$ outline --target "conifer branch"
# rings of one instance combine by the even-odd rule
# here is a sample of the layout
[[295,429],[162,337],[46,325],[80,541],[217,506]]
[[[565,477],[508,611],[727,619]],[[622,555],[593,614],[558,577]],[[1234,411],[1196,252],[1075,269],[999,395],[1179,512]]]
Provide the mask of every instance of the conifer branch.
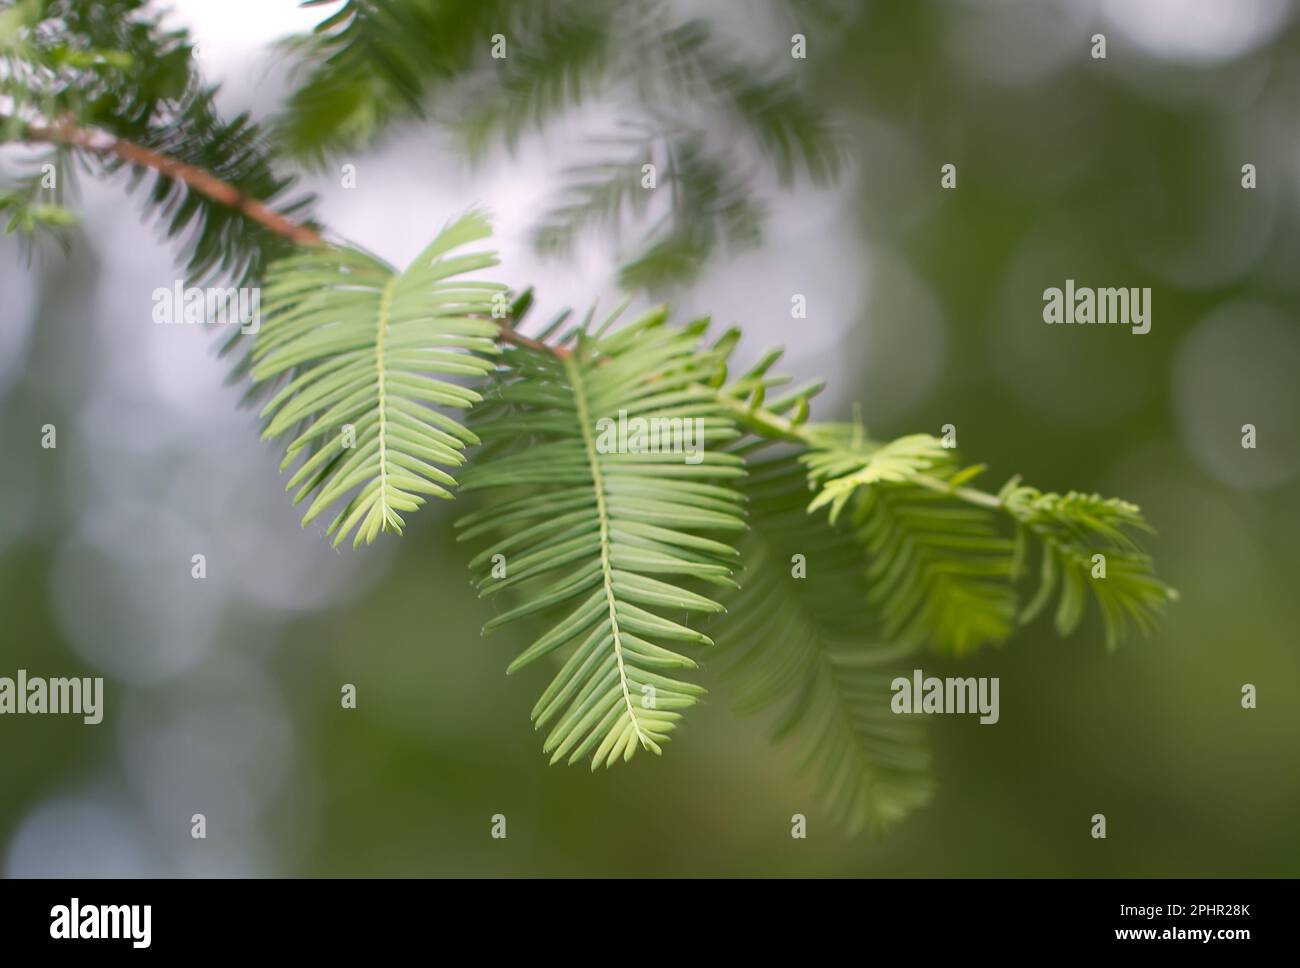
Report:
[[103,156],[113,156],[138,167],[152,170],[170,179],[182,182],[195,191],[218,203],[236,211],[289,241],[302,246],[323,245],[325,240],[315,230],[282,214],[260,200],[252,197],[206,170],[101,130],[81,127],[66,120],[50,125],[26,125],[22,132],[21,140],[31,143],[47,143],[72,147]]
[[[327,244],[318,231],[287,216],[202,168],[101,130],[78,126],[66,120],[49,125],[31,124],[23,128],[20,140],[29,143],[40,143],[67,146],[103,156],[112,156],[138,167],[148,169],[175,181],[179,181],[208,198],[239,213],[288,241],[300,246],[315,247]],[[566,348],[553,346],[518,333],[505,321],[501,321],[501,340],[563,358],[569,354]]]
[[[817,438],[816,429],[796,422],[760,407],[755,407],[723,391],[719,391],[719,399],[724,408],[730,412],[741,426],[762,437],[818,448],[823,443]],[[995,510],[1005,510],[1005,504],[1000,496],[962,485],[955,485],[927,474],[917,472],[904,475],[910,482],[927,489],[949,495],[971,504]]]

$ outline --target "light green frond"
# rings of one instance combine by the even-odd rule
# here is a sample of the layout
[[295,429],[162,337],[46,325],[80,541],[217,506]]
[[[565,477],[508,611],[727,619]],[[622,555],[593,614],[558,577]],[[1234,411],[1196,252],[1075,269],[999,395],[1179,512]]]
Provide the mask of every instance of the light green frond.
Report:
[[[732,483],[744,474],[743,461],[719,448],[738,435],[709,390],[697,384],[717,366],[714,356],[699,347],[702,324],[675,330],[664,325],[666,312],[660,309],[609,335],[579,335],[564,358],[533,349],[511,348],[506,355],[511,374],[488,392],[470,423],[486,445],[480,459],[464,475],[463,491],[505,489],[503,497],[458,521],[462,540],[493,539],[471,563],[482,598],[514,590],[518,602],[485,625],[485,632],[530,615],[544,615],[550,627],[510,664],[510,673],[558,650],[568,650],[562,666],[533,709],[535,727],[549,729],[543,748],[554,761],[591,756],[592,768],[628,759],[642,746],[658,754],[683,714],[705,690],[676,676],[696,663],[679,648],[712,644],[708,637],[685,624],[691,615],[720,612],[723,606],[687,586],[730,586],[737,553],[725,540],[744,529],[741,497]],[[636,419],[648,427],[692,429],[694,454],[672,451],[673,431],[656,454],[631,445]]]
[[[913,434],[882,445],[864,440],[857,428],[833,426],[815,428],[814,433],[823,446],[802,456],[816,494],[808,507],[811,514],[828,505],[831,522],[836,521],[846,506],[851,507],[851,524],[868,556],[868,602],[879,609],[888,641],[911,641],[960,654],[1006,638],[1015,627],[1016,601],[1012,587],[1014,543],[998,532],[998,518],[990,508],[965,505],[941,488],[966,477],[937,438]],[[915,483],[921,473],[941,489],[931,489]]]
[[904,482],[912,475],[951,463],[951,452],[945,449],[937,438],[924,434],[908,435],[878,446],[855,438],[855,434],[839,445],[812,451],[803,456],[811,483],[820,487],[820,491],[807,509],[811,512],[829,504],[831,521],[835,523],[844,507],[860,488],[881,482]]
[[[1022,623],[1041,613],[1058,593],[1054,625],[1061,636],[1075,631],[1084,615],[1090,591],[1101,611],[1108,647],[1120,643],[1132,625],[1145,633],[1152,630],[1157,612],[1176,593],[1154,576],[1151,559],[1138,547],[1134,535],[1150,531],[1136,506],[1096,495],[1043,493],[1014,481],[995,496],[965,487],[982,468],[960,469],[937,439],[919,434],[881,445],[865,441],[854,427],[809,427],[815,447],[802,458],[817,492],[808,510],[829,507],[832,522],[847,508],[870,559],[870,601],[881,608],[887,636],[923,640],[942,650],[960,653],[1007,638],[1015,627],[1017,610]],[[1038,590],[1028,604],[1018,610],[1015,583],[1034,544],[1040,545]],[[1008,520],[1015,526],[1015,542],[1004,536]]]
[[486,238],[491,231],[484,215],[472,212],[445,228],[402,273],[369,254],[350,248],[314,248],[272,266],[264,287],[261,324],[252,353],[252,378],[276,391],[262,411],[265,439],[289,437],[282,469],[297,465],[288,483],[296,504],[310,498],[303,525],[332,507],[342,504],[327,529],[336,546],[355,532],[354,545],[372,541],[381,530],[403,531],[403,514],[418,509],[428,496],[449,498],[456,481],[443,468],[462,465],[464,448],[478,439],[461,424],[436,408],[467,408],[481,399],[475,390],[441,377],[477,377],[493,371],[498,326],[490,320],[493,294],[505,288],[495,283],[464,280],[459,276],[497,264],[491,253],[452,254],[453,249]]
[[1151,531],[1136,505],[1094,494],[1044,494],[1028,486],[1014,486],[1003,496],[1007,509],[1025,531],[1041,540],[1040,575],[1037,592],[1021,612],[1021,620],[1028,623],[1048,606],[1054,593],[1060,591],[1053,623],[1062,636],[1072,633],[1084,616],[1087,594],[1090,590],[1101,611],[1108,648],[1113,648],[1126,638],[1131,623],[1146,635],[1153,630],[1156,618],[1165,603],[1178,597],[1174,590],[1155,577],[1151,558],[1139,549],[1131,533]]
[[[723,596],[728,613],[712,623],[724,664],[723,677],[734,686],[740,712],[779,709],[774,738],[796,746],[804,770],[815,770],[818,790],[835,820],[853,834],[865,828],[877,831],[928,801],[932,786],[923,727],[915,719],[892,713],[890,684],[896,675],[911,675],[912,645],[885,645],[877,638],[879,622],[866,598],[867,576],[862,550],[848,531],[806,514],[808,491],[802,468],[792,456],[751,462],[743,490],[748,495],[751,529],[740,544],[744,569],[741,589]],[[800,555],[807,573],[794,576],[795,555]]]
[[[953,452],[928,435],[912,435],[885,444],[869,441],[857,424],[808,424],[807,391],[801,387],[768,401],[768,390],[787,382],[769,372],[782,353],[773,350],[750,372],[728,383],[723,365],[715,382],[720,403],[755,439],[750,449],[778,440],[805,448],[800,458],[808,469],[811,512],[829,507],[832,522],[848,507],[852,524],[869,557],[869,601],[881,609],[887,639],[903,638],[959,653],[1006,639],[1014,629],[1018,610],[1016,585],[1032,538],[1042,543],[1041,578],[1037,595],[1018,615],[1026,622],[1042,611],[1060,588],[1056,625],[1061,635],[1072,633],[1082,619],[1089,585],[1099,605],[1110,647],[1123,640],[1130,625],[1149,633],[1160,608],[1177,593],[1155,577],[1151,559],[1139,548],[1133,534],[1150,530],[1135,505],[1094,495],[1042,493],[1013,479],[995,495],[970,486],[984,466],[959,467]],[[1105,578],[1094,555],[1105,555]],[[1003,536],[1013,525],[1015,541]]]

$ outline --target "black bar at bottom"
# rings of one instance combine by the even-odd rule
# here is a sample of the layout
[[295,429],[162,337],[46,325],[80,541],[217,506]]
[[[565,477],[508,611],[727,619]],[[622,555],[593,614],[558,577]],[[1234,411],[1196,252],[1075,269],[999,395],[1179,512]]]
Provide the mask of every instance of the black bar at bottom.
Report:
[[773,880],[702,881],[464,881],[447,884],[420,880],[12,880],[0,882],[0,942],[6,955],[125,953],[131,956],[240,954],[284,949],[302,955],[401,953],[418,941],[448,953],[466,944],[485,954],[514,943],[540,952],[572,937],[576,953],[594,954],[593,938],[615,937],[626,955],[700,942],[747,947],[789,937],[791,942],[849,944],[873,958],[894,950],[903,955],[951,951],[975,954],[1109,949],[1179,955],[1197,950],[1226,954],[1256,945],[1293,947],[1297,880],[1213,879],[897,879],[804,881],[794,885]]

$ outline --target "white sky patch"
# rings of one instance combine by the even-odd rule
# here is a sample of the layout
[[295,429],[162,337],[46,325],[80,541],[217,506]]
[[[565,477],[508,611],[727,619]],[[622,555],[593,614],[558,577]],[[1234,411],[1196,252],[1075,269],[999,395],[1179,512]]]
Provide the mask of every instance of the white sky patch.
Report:
[[1295,12],[1292,0],[1101,0],[1100,8],[1105,20],[1143,48],[1163,58],[1194,63],[1211,63],[1228,61],[1247,53],[1269,40]]

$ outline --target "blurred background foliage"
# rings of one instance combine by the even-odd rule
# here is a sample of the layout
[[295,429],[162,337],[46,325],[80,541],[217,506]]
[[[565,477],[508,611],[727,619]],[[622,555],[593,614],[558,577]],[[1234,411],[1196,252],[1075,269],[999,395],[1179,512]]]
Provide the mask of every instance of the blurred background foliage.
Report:
[[[549,767],[526,717],[547,671],[504,677],[513,644],[477,632],[492,611],[474,598],[448,514],[418,514],[405,538],[343,555],[297,524],[266,448],[202,333],[149,322],[150,292],[173,281],[172,252],[123,208],[124,178],[82,185],[83,228],[67,252],[0,242],[0,674],[105,675],[108,714],[93,730],[68,717],[0,718],[0,833],[6,873],[185,873],[373,875],[554,873],[1277,874],[1300,871],[1300,655],[1296,648],[1300,567],[1300,281],[1295,270],[1300,242],[1300,25],[1292,1],[1058,0],[1051,2],[516,3],[415,0],[398,4],[176,6],[202,48],[197,63],[224,113],[267,123],[246,145],[300,161],[322,222],[395,260],[413,253],[452,214],[482,199],[498,208],[507,277],[559,305],[632,290],[743,325],[749,353],[786,342],[798,379],[831,378],[817,417],[846,417],[855,402],[878,439],[955,424],[963,453],[1044,488],[1094,490],[1139,502],[1160,534],[1151,544],[1161,575],[1183,593],[1156,635],[1108,655],[1096,616],[1063,642],[1044,619],[972,659],[922,658],[927,673],[1001,676],[1001,721],[991,729],[966,716],[929,718],[935,796],[878,840],[837,831],[787,749],[767,745],[768,722],[733,716],[727,683],[706,668],[711,694],[663,758],[643,757],[612,774]],[[1152,287],[1152,332],[1044,327],[1041,293],[1071,277],[1083,285]],[[640,202],[640,165],[649,157],[668,175],[670,202]],[[183,74],[164,78],[179,110],[206,100]],[[340,190],[339,164],[356,164],[358,189]],[[809,816],[809,839],[790,839],[791,814]],[[208,840],[189,839],[194,812],[208,815]],[[206,553],[209,579],[191,580],[190,556]],[[330,35],[304,41],[302,31],[334,15]],[[339,708],[343,682],[357,684],[358,709]],[[279,192],[289,186],[251,161],[248,170]],[[58,425],[58,449],[39,448],[43,424]],[[1242,423],[1257,425],[1258,449],[1240,448]],[[1259,687],[1259,709],[1240,708],[1245,682]],[[790,318],[793,293],[808,296],[808,319]],[[807,59],[789,57],[793,32],[807,35]],[[957,189],[940,189],[941,165],[957,165]],[[507,815],[509,839],[488,836],[495,813]],[[1108,816],[1107,840],[1088,836],[1096,812]],[[1107,59],[1089,57],[1095,32],[1107,34]],[[511,54],[492,60],[490,35],[500,32]],[[1258,188],[1240,186],[1245,163],[1257,166]]]
[[[423,0],[385,4],[351,0],[338,4],[313,33],[291,39],[283,46],[298,60],[297,83],[278,128],[289,153],[316,163],[368,142],[394,119],[431,117],[451,128],[468,156],[479,159],[496,143],[513,149],[526,134],[593,103],[612,108],[617,122],[583,129],[583,161],[567,168],[565,189],[534,229],[534,245],[550,257],[565,257],[582,231],[601,227],[618,242],[629,219],[639,224],[626,250],[618,281],[629,290],[692,282],[718,249],[752,247],[760,242],[764,211],[753,190],[757,173],[767,170],[785,186],[801,176],[820,186],[837,174],[839,159],[835,133],[820,103],[806,94],[781,48],[747,56],[707,16],[689,15],[662,0],[497,0],[476,4]],[[785,14],[780,21],[797,28],[797,18]],[[764,15],[783,11],[760,3]]]

